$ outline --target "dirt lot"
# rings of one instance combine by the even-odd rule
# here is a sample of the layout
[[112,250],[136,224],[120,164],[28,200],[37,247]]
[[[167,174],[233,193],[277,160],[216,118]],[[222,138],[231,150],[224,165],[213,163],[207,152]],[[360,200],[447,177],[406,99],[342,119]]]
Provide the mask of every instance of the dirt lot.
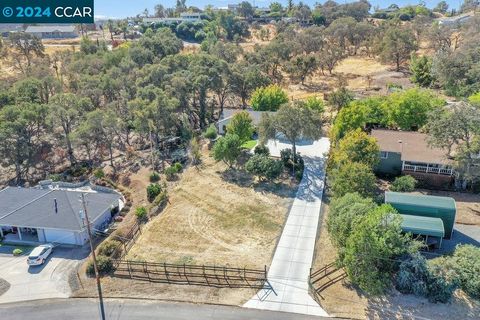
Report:
[[304,85],[298,84],[288,84],[285,89],[289,92],[289,96],[294,99],[304,99],[310,96],[321,96],[334,90],[338,87],[338,79],[340,78],[346,82],[348,88],[352,91],[359,97],[364,97],[387,93],[387,84],[393,84],[398,85],[404,88],[409,88],[413,86],[408,75],[401,72],[394,71],[393,67],[383,64],[372,58],[364,56],[353,56],[345,59],[340,62],[333,71],[332,76],[326,72],[325,76],[319,72],[307,79]]
[[256,183],[243,173],[230,170],[222,163],[216,163],[205,151],[202,165],[197,168],[191,167],[181,176],[181,180],[170,192],[169,204],[161,215],[149,223],[138,240],[129,253],[128,258],[135,260],[160,261],[165,262],[228,265],[240,267],[262,267],[268,265],[294,193],[296,186],[283,183],[273,185]]
[[[208,156],[208,150],[204,150],[201,166],[188,168],[181,176],[179,181],[170,185],[169,203],[162,213],[147,224],[126,258],[135,260],[195,264],[214,264],[218,266],[252,267],[261,268],[270,263],[274,249],[290,205],[293,200],[297,185],[286,178],[278,183],[259,183],[241,171],[228,170],[225,164],[216,162]],[[146,282],[106,277],[101,280],[106,297],[130,296],[185,301],[200,303],[204,302],[240,305],[254,295],[255,289],[221,289],[193,286],[154,284]],[[130,189],[134,203],[141,204],[147,181],[143,177],[148,175],[148,170],[141,170],[131,177]],[[93,280],[83,278],[74,296],[90,296],[95,294],[95,284]]]
[[[356,319],[456,319],[460,320],[469,319],[478,319],[478,314],[480,314],[480,303],[467,298],[461,291],[457,292],[452,302],[445,304],[434,304],[425,299],[418,298],[411,295],[403,295],[394,290],[388,295],[382,298],[371,298],[367,297],[360,291],[351,285],[347,279],[332,285],[320,293],[323,297],[321,304],[331,316],[335,316]],[[328,203],[321,206],[324,214],[319,238],[317,240],[315,257],[313,267],[314,271],[329,263],[334,261],[336,256],[336,250],[332,245],[329,239],[325,221],[328,214]]]
[[450,197],[455,199],[457,208],[456,223],[458,224],[473,225],[480,226],[480,194],[467,193],[461,192],[439,191],[427,190],[423,189],[419,189],[414,193],[419,194]]

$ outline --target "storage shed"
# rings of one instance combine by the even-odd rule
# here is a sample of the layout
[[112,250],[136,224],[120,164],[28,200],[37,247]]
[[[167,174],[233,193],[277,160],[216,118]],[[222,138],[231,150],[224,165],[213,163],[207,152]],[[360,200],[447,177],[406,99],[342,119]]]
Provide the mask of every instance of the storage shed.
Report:
[[[438,218],[442,220],[444,229],[444,237],[450,239],[453,233],[456,213],[456,204],[454,199],[449,197],[445,197],[422,195],[417,195],[405,193],[389,192],[385,192],[385,203],[391,204],[400,214],[405,215],[425,217]],[[410,224],[415,224],[416,222],[412,220]],[[434,228],[438,228],[438,223],[436,223]]]
[[445,236],[444,225],[442,219],[438,218],[433,218],[420,216],[406,215],[401,215],[402,219],[402,223],[401,225],[403,232],[408,233],[415,235],[420,235],[425,236],[425,240],[428,244],[428,237],[438,238],[439,242],[438,248],[441,248],[442,240]]

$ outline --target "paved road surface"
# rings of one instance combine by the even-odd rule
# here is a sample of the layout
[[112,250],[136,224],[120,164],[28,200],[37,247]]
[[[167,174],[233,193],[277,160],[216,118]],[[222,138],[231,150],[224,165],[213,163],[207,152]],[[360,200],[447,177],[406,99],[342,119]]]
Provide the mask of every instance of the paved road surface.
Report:
[[[268,279],[274,290],[261,290],[243,306],[251,308],[289,312],[320,316],[329,316],[326,312],[317,304],[309,294],[308,278],[312,263],[322,200],[325,174],[325,159],[324,155],[329,149],[329,139],[322,139],[313,143],[301,143],[297,150],[304,156],[305,164],[304,174],[275,252],[268,274]],[[280,150],[289,147],[287,143],[269,141],[268,146],[273,155],[279,155]]]
[[[119,320],[150,319],[175,320],[294,320],[318,320],[322,318],[277,312],[248,309],[237,307],[209,305],[197,305],[193,304],[134,300],[116,300],[108,299],[106,303],[106,318]],[[94,320],[99,319],[99,310],[97,301],[92,299],[60,299],[58,300],[42,300],[10,304],[0,304],[0,319],[17,320],[34,320],[39,319],[44,320],[59,319],[76,320],[85,319]]]

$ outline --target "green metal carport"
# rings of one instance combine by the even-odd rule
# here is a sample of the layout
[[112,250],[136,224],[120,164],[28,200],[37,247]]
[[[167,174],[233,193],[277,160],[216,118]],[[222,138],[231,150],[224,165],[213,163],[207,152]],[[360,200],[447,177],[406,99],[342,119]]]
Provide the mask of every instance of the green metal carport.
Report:
[[444,237],[450,239],[453,233],[456,213],[456,204],[454,198],[434,196],[409,194],[407,193],[389,192],[385,192],[385,203],[391,204],[400,214],[405,215],[419,216],[423,217],[438,218],[442,219],[444,230]]
[[409,233],[417,235],[421,235],[426,237],[425,241],[427,242],[429,236],[439,238],[439,248],[441,248],[442,240],[445,235],[444,226],[442,219],[438,218],[433,218],[420,216],[406,215],[401,215],[402,219],[402,223],[401,225],[402,229],[405,233]]

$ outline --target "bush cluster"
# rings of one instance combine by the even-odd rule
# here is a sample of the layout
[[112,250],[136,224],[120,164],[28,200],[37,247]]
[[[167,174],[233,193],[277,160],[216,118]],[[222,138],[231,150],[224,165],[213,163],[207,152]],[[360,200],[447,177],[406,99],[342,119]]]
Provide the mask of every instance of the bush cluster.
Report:
[[270,154],[270,152],[267,146],[262,144],[258,144],[254,149],[254,154],[258,155],[262,155],[269,156]]
[[160,179],[160,175],[156,172],[152,172],[149,177],[150,182],[154,183],[159,181]]
[[211,124],[206,130],[203,135],[206,139],[208,139],[212,140],[216,139],[218,134],[217,135],[217,130],[214,124]]
[[[106,275],[114,271],[114,267],[113,265],[112,258],[106,256],[100,255],[98,256],[97,257],[97,263],[98,271],[100,275]],[[93,260],[90,259],[87,265],[86,270],[87,275],[91,276],[95,276],[95,272],[94,267]]]
[[296,178],[299,180],[301,179],[303,175],[304,165],[304,161],[301,155],[298,152],[294,157],[291,149],[283,149],[285,150],[281,150],[280,154],[281,160],[286,168],[292,171],[295,171]]
[[183,168],[182,164],[177,162],[177,163],[172,164],[172,165],[164,170],[164,172],[168,181],[174,180],[177,176],[177,174],[181,172],[183,169]]
[[261,179],[273,180],[279,177],[283,171],[283,164],[281,161],[272,159],[267,156],[263,154],[255,154],[247,161],[245,165],[245,169],[250,173],[257,176]]
[[103,256],[114,258],[117,258],[120,253],[120,252],[121,251],[116,249],[120,248],[121,242],[117,240],[106,240],[99,246],[98,251],[98,255]]
[[162,191],[162,187],[157,183],[151,183],[147,188],[147,198],[149,202],[152,202]]
[[142,206],[143,207],[137,207],[135,211],[135,214],[138,220],[143,221],[147,218],[147,216],[148,212],[146,208]]
[[410,192],[414,191],[417,181],[414,177],[408,175],[404,175],[406,176],[397,177],[392,184],[390,188],[391,191],[400,192]]

